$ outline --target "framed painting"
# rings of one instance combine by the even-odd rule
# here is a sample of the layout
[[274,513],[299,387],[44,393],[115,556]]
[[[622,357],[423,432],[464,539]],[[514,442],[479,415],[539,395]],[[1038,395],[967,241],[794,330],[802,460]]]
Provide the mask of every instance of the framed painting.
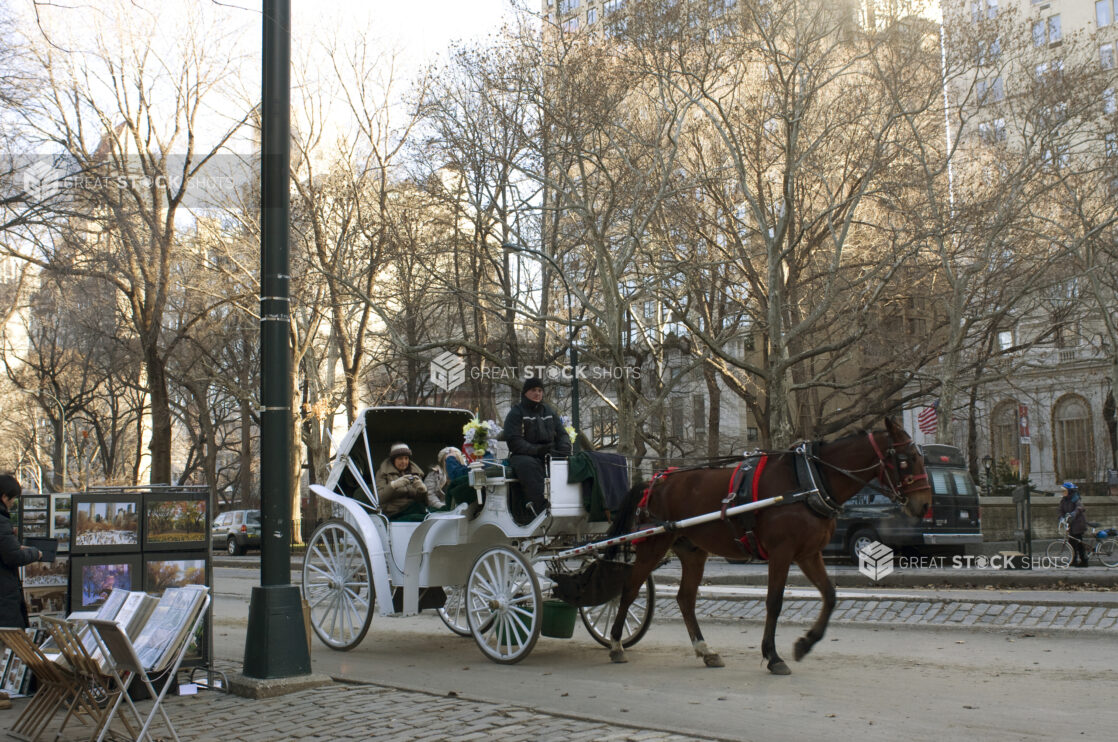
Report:
[[56,555],[54,562],[35,562],[23,567],[23,584],[25,589],[55,586],[66,586],[69,582],[69,568],[68,557],[64,555]]
[[123,555],[112,555],[70,556],[71,612],[92,610],[100,606],[115,587],[130,591],[142,589],[141,558],[139,554],[125,554]]
[[199,585],[208,585],[207,562],[205,552],[144,554],[143,590],[154,595],[161,595],[168,588],[194,584]]
[[72,495],[71,521],[70,526],[71,538],[70,551],[75,554],[141,551],[141,499],[139,495],[84,493]]
[[187,493],[170,495],[158,494],[145,494],[144,499],[143,551],[198,549],[205,549],[208,542],[208,493],[193,495]]

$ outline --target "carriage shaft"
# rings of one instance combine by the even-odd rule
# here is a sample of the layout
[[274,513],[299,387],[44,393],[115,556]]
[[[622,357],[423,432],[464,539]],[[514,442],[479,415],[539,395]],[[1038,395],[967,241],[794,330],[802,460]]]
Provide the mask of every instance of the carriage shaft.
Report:
[[671,531],[679,530],[750,511],[764,508],[779,504],[785,500],[784,495],[728,508],[725,512],[717,511],[673,522],[666,523],[602,541],[588,544],[560,552],[555,556],[558,560],[587,554],[613,546],[630,542]]

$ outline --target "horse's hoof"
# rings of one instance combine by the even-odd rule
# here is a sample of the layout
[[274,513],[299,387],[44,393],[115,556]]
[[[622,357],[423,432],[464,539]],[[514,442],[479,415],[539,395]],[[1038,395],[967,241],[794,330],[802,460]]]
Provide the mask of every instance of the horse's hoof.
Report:
[[784,661],[777,661],[770,664],[769,667],[770,672],[775,675],[790,675],[791,671]]
[[707,667],[718,668],[724,667],[725,665],[719,654],[710,654],[703,656],[704,663]]
[[624,651],[611,651],[609,655],[611,662],[618,664],[627,663],[627,658]]
[[794,658],[797,662],[802,660],[811,650],[813,645],[810,641],[804,638],[801,638],[794,643]]

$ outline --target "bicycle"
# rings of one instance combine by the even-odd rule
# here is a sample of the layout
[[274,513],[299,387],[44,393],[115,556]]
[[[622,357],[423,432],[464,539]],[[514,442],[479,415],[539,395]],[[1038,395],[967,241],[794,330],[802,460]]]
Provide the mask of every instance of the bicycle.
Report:
[[[1093,548],[1087,548],[1088,560],[1092,554],[1107,568],[1118,567],[1118,528],[1097,529],[1098,523],[1089,523],[1090,531],[1082,535],[1085,542],[1089,535],[1094,535],[1096,539]],[[1050,543],[1046,550],[1046,556],[1055,563],[1065,567],[1070,566],[1074,558],[1074,551],[1068,532],[1068,524],[1065,517],[1059,520],[1058,531],[1063,534],[1062,540]]]

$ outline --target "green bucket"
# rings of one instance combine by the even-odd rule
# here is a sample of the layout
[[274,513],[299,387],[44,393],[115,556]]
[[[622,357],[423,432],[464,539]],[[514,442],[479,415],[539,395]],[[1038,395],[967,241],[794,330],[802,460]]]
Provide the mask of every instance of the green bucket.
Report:
[[569,638],[573,636],[575,621],[578,611],[576,607],[560,600],[547,600],[543,602],[541,632],[545,636],[555,638]]

